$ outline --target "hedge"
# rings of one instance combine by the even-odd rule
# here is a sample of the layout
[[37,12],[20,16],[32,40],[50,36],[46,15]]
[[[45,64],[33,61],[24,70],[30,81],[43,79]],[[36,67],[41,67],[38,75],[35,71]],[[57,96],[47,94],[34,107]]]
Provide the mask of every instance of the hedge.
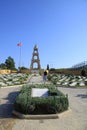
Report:
[[[20,92],[20,93],[16,98],[14,105],[15,110],[24,114],[53,114],[65,111],[66,110],[67,110],[69,105],[68,96],[66,96],[58,90],[53,86],[53,87],[49,85],[45,86],[47,85],[32,85],[24,87],[23,87],[21,91]],[[29,96],[31,95],[31,90],[32,86],[34,88],[35,86],[35,88],[39,87],[38,88],[42,87],[43,89],[43,87],[50,88],[49,90],[49,94],[48,97],[33,97]],[[54,91],[55,89],[55,93]]]

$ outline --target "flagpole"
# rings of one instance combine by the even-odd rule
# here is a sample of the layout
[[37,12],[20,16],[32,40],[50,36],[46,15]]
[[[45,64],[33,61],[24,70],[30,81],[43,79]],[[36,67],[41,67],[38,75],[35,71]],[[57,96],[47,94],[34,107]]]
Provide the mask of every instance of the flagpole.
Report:
[[19,64],[19,72],[21,69],[21,45],[20,47],[20,53]]
[[19,50],[19,73],[21,70],[21,49],[22,43],[18,43],[17,45],[20,49]]

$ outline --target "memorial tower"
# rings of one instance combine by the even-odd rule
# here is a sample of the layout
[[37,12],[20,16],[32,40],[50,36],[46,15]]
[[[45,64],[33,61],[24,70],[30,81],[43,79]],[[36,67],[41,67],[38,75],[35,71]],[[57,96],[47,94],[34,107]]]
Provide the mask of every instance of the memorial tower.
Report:
[[41,72],[41,68],[40,63],[39,54],[37,45],[35,45],[33,51],[31,62],[30,68],[30,72],[33,73],[40,73]]

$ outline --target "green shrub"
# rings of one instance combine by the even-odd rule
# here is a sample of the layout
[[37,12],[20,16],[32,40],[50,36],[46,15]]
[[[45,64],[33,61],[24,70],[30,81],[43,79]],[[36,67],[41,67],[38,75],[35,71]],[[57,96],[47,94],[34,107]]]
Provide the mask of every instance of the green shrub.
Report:
[[52,76],[53,75],[49,74],[48,73],[47,78],[50,82],[52,77]]
[[[64,111],[68,109],[69,104],[68,100],[68,96],[66,96],[62,93],[59,90],[55,89],[55,86],[43,84],[39,85],[29,85],[25,86],[21,89],[20,93],[16,98],[14,105],[15,110],[22,113],[27,114],[52,114]],[[31,97],[31,89],[34,88],[44,88],[44,87],[49,89],[49,96],[47,97]]]
[[8,79],[8,81],[12,81],[12,79]]
[[85,85],[87,85],[87,81],[85,81]]
[[58,81],[59,80],[55,77],[54,76],[51,80],[54,85],[56,85]]
[[49,96],[64,96],[64,94],[58,90],[54,88],[52,89],[50,89],[49,92]]

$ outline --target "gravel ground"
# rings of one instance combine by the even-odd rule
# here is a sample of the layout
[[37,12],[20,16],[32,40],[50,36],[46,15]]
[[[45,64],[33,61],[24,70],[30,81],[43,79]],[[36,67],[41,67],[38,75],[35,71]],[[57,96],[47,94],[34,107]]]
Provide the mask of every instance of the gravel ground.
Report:
[[[70,107],[71,111],[68,113],[62,116],[58,119],[40,120],[26,120],[18,119],[12,115],[13,105],[16,95],[18,94],[21,87],[11,87],[6,88],[1,88],[0,91],[0,130],[33,130],[66,130],[87,130],[87,97],[86,92],[87,94],[87,89],[81,89],[67,88],[59,87],[58,89],[62,91],[63,93],[68,94],[69,98]],[[39,82],[40,80],[42,81],[39,76]],[[36,78],[35,79],[36,81]]]

